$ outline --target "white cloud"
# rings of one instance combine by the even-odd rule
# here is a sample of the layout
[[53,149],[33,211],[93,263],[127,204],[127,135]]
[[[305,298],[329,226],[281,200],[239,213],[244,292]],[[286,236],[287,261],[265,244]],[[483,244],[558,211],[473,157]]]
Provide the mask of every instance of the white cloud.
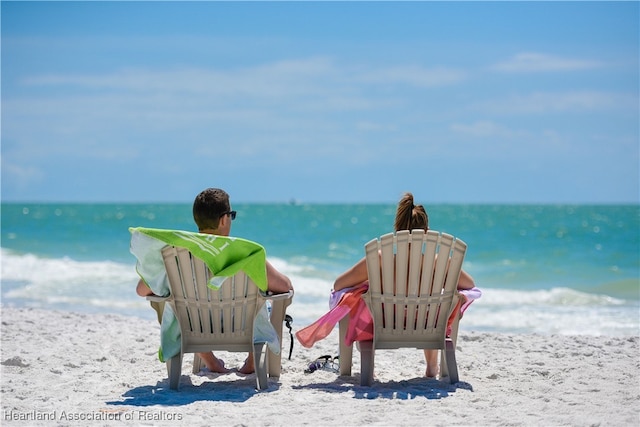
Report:
[[488,120],[479,120],[471,123],[452,123],[449,128],[454,136],[454,140],[460,155],[482,158],[489,157],[494,158],[513,158],[528,159],[562,155],[566,155],[572,148],[572,142],[567,136],[552,128],[542,128],[538,129],[528,128],[519,129],[510,127]]
[[636,96],[616,93],[596,91],[574,91],[572,92],[536,92],[525,95],[516,95],[504,98],[491,100],[477,105],[476,109],[484,112],[498,114],[539,114],[548,113],[617,110],[633,111],[638,109],[638,100]]
[[381,68],[359,74],[356,78],[357,81],[374,84],[402,84],[415,87],[426,88],[445,86],[454,84],[462,81],[466,79],[466,73],[460,70],[451,68],[441,67],[428,68],[414,65],[408,65],[404,66],[400,66]]
[[367,132],[391,132],[396,130],[397,128],[395,125],[376,122],[366,121],[358,121],[355,126],[358,131]]
[[[292,97],[338,95],[343,99],[355,98],[363,84],[403,85],[422,88],[450,85],[465,80],[467,75],[461,70],[442,67],[428,68],[413,65],[375,68],[369,66],[338,63],[327,57],[310,57],[269,62],[253,66],[230,69],[212,68],[179,68],[161,71],[129,68],[100,75],[47,74],[26,77],[21,82],[27,86],[44,86],[97,91],[113,90],[136,94],[187,94],[195,99],[216,96],[245,96],[249,98],[282,99]],[[355,102],[351,100],[342,103],[360,105],[362,101]]]
[[118,70],[108,74],[96,75],[46,74],[26,77],[22,82],[28,86],[65,86],[96,90],[121,90],[136,93],[184,93],[206,95],[236,95],[240,94],[257,97],[283,96],[317,91],[316,82],[339,74],[332,62],[329,58],[312,57],[304,59],[275,61],[251,67],[241,67],[230,69],[185,67],[159,71],[140,68],[127,68]]
[[2,179],[4,183],[6,181],[11,182],[11,186],[19,190],[41,182],[45,174],[39,169],[35,167],[26,165],[20,165],[7,162],[3,158],[2,171]]
[[503,62],[495,64],[491,68],[497,71],[511,73],[534,72],[567,71],[590,69],[601,67],[602,63],[595,61],[560,57],[546,54],[527,52],[516,54],[516,55]]
[[[47,87],[38,97],[21,97],[6,99],[4,103],[14,129],[26,118],[30,122],[24,126],[33,128],[32,123],[39,122],[38,129],[49,129],[49,140],[57,140],[56,151],[63,151],[63,145],[77,146],[79,139],[86,146],[98,140],[94,145],[107,145],[111,148],[137,146],[136,138],[145,141],[156,136],[171,139],[173,132],[179,132],[182,143],[212,138],[217,141],[228,139],[231,131],[235,139],[256,140],[256,144],[263,144],[267,135],[278,134],[277,145],[314,146],[319,135],[331,135],[328,140],[334,142],[341,131],[336,117],[351,113],[367,113],[350,119],[349,129],[359,131],[379,129],[396,130],[391,115],[412,102],[412,93],[405,88],[379,91],[369,85],[377,80],[385,80],[394,85],[424,86],[454,81],[462,75],[452,70],[423,68],[415,66],[382,68],[362,73],[364,67],[335,62],[332,58],[318,57],[273,61],[251,66],[228,68],[184,68],[168,70],[152,70],[144,68],[128,68],[100,74],[44,74],[25,77],[20,81],[30,89]],[[376,114],[382,110],[390,123],[375,122]],[[111,153],[100,150],[100,157],[111,157]],[[287,143],[285,134],[295,139],[295,143]],[[259,138],[249,136],[250,131],[259,134]],[[121,132],[127,132],[127,138],[118,137]],[[138,154],[132,151],[130,158]]]
[[490,121],[477,121],[470,124],[455,123],[450,126],[451,131],[456,133],[463,134],[473,137],[485,138],[490,137],[511,138],[515,136],[522,136],[522,132],[518,132],[514,131]]

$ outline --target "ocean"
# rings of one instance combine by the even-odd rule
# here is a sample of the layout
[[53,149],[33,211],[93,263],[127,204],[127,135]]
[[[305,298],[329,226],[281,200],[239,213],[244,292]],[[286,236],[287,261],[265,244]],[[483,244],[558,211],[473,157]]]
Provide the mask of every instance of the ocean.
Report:
[[[430,228],[452,234],[466,242],[469,247],[463,268],[472,275],[484,296],[470,306],[461,323],[461,330],[481,332],[634,336],[640,335],[640,205],[427,205]],[[190,204],[114,204],[1,203],[1,307],[32,307],[81,312],[114,313],[151,319],[156,315],[145,300],[136,295],[135,259],[129,252],[130,226],[194,230]],[[327,311],[329,294],[334,278],[364,256],[364,243],[392,230],[395,211],[394,204],[244,204],[233,204],[238,213],[230,234],[259,242],[266,248],[268,259],[292,280],[296,293],[290,312],[294,319],[294,329],[308,325]]]

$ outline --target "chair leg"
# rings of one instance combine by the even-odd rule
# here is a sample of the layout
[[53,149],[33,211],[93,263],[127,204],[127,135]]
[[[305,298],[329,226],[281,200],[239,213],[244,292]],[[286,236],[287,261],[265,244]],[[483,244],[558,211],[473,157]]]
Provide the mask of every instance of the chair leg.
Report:
[[455,345],[451,339],[447,339],[445,343],[445,350],[443,351],[445,354],[445,359],[446,368],[444,365],[442,368],[444,374],[448,375],[449,379],[452,384],[457,383],[459,380],[457,365],[455,354]]
[[[291,304],[291,299],[287,299],[285,300],[273,300],[272,302],[270,322],[276,331],[281,349],[283,344],[282,338],[283,324],[286,313],[286,307]],[[279,377],[281,373],[281,366],[282,350],[279,355],[274,353],[269,350],[267,353],[268,360],[267,365],[269,377]]]
[[346,345],[345,340],[346,335],[349,323],[349,314],[339,321],[339,365],[340,375],[351,376],[352,374],[352,360],[353,346]]
[[[447,360],[448,352],[446,347],[447,345],[445,341],[445,348],[440,351],[440,356],[439,360],[440,364],[440,379],[447,378],[449,377],[448,363]],[[446,339],[449,340],[449,338]]]
[[203,361],[201,357],[199,357],[197,353],[194,353],[193,367],[192,372],[194,374],[198,374],[201,370],[203,366]]
[[373,341],[361,341],[358,343],[361,354],[361,377],[360,384],[363,386],[371,386],[373,381],[374,365],[374,361],[375,349],[373,345]]
[[258,390],[263,390],[268,388],[267,371],[267,347],[266,343],[254,343],[253,350],[255,371],[256,375],[257,387]]
[[182,354],[178,354],[166,362],[169,380],[169,385],[171,390],[178,390],[180,381],[182,360]]

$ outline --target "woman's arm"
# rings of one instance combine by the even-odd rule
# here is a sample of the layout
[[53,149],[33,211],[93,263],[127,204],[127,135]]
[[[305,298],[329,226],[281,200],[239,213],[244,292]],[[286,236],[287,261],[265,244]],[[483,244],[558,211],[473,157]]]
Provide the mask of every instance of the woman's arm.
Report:
[[463,270],[461,270],[457,287],[459,290],[466,289],[471,289],[475,287],[475,284],[473,279],[468,273]]
[[342,289],[349,287],[358,285],[368,280],[368,276],[366,262],[366,258],[362,258],[360,261],[353,266],[338,277],[334,283],[333,289],[336,291]]

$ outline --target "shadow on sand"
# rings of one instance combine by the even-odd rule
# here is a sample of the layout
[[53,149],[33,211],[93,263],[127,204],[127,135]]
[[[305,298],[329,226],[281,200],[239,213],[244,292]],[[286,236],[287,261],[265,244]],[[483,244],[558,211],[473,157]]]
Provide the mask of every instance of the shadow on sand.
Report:
[[209,401],[244,402],[258,393],[268,393],[280,389],[280,383],[269,381],[268,389],[257,392],[255,375],[238,375],[231,380],[220,380],[230,374],[223,376],[208,374],[208,378],[216,379],[216,381],[204,381],[198,385],[193,384],[189,375],[182,375],[179,390],[171,390],[167,379],[160,381],[155,385],[143,386],[133,388],[124,393],[121,400],[105,402],[109,405],[117,405],[141,407],[157,405],[170,406],[178,406],[187,405],[199,401]]
[[393,399],[410,400],[420,397],[428,399],[440,399],[445,398],[458,389],[473,391],[473,387],[468,383],[464,382],[452,383],[421,377],[407,380],[382,382],[374,381],[371,387],[360,386],[360,379],[359,374],[351,377],[346,376],[342,376],[331,382],[319,383],[315,383],[299,386],[294,386],[293,389],[315,389],[330,393],[340,393],[351,392],[354,394],[353,398],[360,399]]

